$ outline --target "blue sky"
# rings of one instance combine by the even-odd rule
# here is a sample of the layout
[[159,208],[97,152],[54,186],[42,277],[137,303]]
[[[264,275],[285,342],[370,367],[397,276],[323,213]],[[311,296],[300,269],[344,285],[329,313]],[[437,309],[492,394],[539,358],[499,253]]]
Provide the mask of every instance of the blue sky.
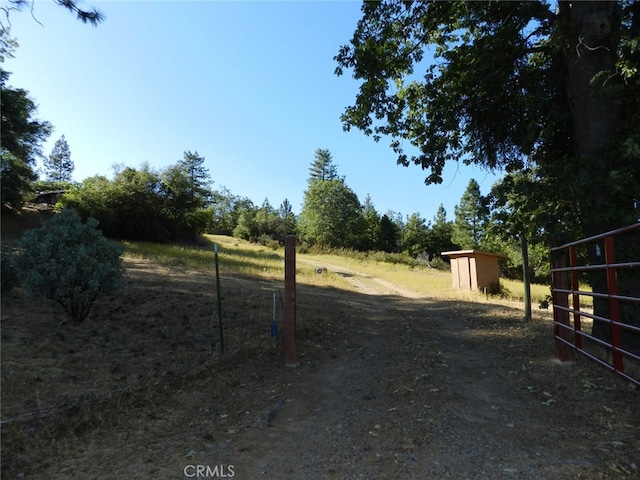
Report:
[[49,155],[55,141],[65,134],[75,165],[74,180],[100,174],[111,177],[114,163],[138,168],[145,161],[158,170],[182,159],[184,150],[196,151],[204,157],[216,189],[225,186],[234,194],[249,198],[258,206],[266,198],[277,208],[286,197],[299,214],[315,149],[329,148],[340,173],[362,202],[369,193],[380,215],[391,209],[406,216],[416,212],[431,221],[440,203],[444,204],[449,220],[471,177],[476,179],[485,195],[498,177],[484,170],[453,163],[445,170],[443,185],[424,186],[425,172],[417,167],[399,167],[386,138],[377,143],[357,130],[343,132],[339,116],[354,100],[359,86],[348,71],[341,78],[334,75],[336,55],[340,46],[348,42],[360,17],[360,2],[350,1],[226,1],[122,1],[82,2],[82,7],[96,6],[107,18],[96,28],[78,22],[73,15],[49,0],[35,0],[32,16],[28,9],[11,15],[11,34],[20,43],[13,59],[6,60],[4,68],[12,73],[9,84],[26,89],[38,105],[39,117],[52,123],[55,129],[43,151]]

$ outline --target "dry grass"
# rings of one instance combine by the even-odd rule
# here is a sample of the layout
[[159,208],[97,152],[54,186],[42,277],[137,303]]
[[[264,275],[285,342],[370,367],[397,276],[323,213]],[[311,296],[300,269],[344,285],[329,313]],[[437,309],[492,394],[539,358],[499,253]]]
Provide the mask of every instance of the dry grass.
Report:
[[[190,247],[142,242],[124,242],[126,249],[126,258],[133,259],[147,259],[162,265],[183,267],[212,272],[215,272],[215,257],[213,249],[216,243],[219,248],[218,258],[219,264],[219,271],[223,274],[235,274],[246,275],[279,282],[284,276],[284,248],[272,249],[231,237],[219,235],[204,235],[204,241],[202,245]],[[342,277],[331,272],[324,272],[320,275],[307,265],[298,262],[296,270],[296,279],[298,283],[323,287],[331,285],[340,288],[350,288],[349,284]]]
[[[364,261],[348,257],[336,255],[314,255],[304,254],[302,258],[338,265],[365,273],[373,277],[380,278],[418,293],[430,298],[483,302],[522,302],[524,297],[524,287],[521,281],[505,279],[500,280],[502,291],[500,295],[487,296],[480,293],[455,290],[451,288],[451,273],[426,267],[414,267],[403,264],[393,264],[376,261]],[[547,299],[551,289],[546,285],[532,284],[532,304],[536,305]]]

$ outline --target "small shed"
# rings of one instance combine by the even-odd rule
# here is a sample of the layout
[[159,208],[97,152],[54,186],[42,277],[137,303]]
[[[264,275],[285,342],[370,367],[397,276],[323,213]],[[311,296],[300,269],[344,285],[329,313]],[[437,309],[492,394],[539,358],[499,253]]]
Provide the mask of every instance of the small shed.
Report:
[[451,261],[452,285],[454,289],[477,291],[490,291],[496,287],[499,283],[499,277],[498,258],[506,258],[506,255],[473,250],[461,250],[457,251],[442,252],[442,255],[450,257]]

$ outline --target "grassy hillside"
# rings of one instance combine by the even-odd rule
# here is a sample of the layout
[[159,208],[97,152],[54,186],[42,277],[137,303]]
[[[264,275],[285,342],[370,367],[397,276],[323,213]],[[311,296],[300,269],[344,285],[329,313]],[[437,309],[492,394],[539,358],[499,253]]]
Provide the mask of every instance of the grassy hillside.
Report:
[[[353,288],[343,277],[328,268],[320,275],[316,274],[313,264],[338,266],[386,281],[429,297],[470,301],[496,301],[500,299],[511,301],[523,301],[523,283],[515,280],[500,279],[504,291],[500,297],[492,296],[486,297],[479,293],[458,291],[451,288],[451,273],[424,267],[414,267],[402,264],[393,264],[369,259],[365,260],[337,254],[303,254],[297,253],[297,282],[314,285],[331,285],[338,288],[349,289]],[[197,269],[214,269],[214,243],[219,245],[219,262],[221,273],[229,273],[259,276],[266,279],[282,279],[284,275],[284,253],[283,248],[275,250],[227,236],[213,235],[205,235],[205,243],[196,247],[191,247],[132,242],[125,242],[127,256],[134,258],[148,258],[167,265],[177,265]],[[534,306],[544,300],[550,291],[547,285],[532,285],[532,299]]]
[[[198,270],[215,270],[214,244],[218,244],[219,248],[218,260],[221,275],[230,274],[236,274],[259,277],[263,279],[281,281],[284,277],[284,248],[275,250],[232,237],[220,235],[204,235],[202,245],[192,247],[141,242],[123,242],[125,246],[125,256],[132,258],[144,258],[153,260],[161,264],[172,266],[181,266]],[[328,271],[325,275],[317,275],[312,267],[300,263],[297,267],[297,282],[306,284],[324,286],[332,285],[337,288],[349,288],[349,284],[340,276]]]

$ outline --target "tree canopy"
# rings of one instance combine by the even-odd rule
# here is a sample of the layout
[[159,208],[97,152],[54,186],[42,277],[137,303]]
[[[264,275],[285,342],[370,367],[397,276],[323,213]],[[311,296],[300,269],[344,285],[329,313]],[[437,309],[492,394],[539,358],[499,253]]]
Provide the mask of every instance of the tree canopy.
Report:
[[91,217],[97,219],[104,234],[111,238],[153,241],[191,241],[206,230],[211,214],[203,205],[189,201],[191,184],[188,172],[178,164],[170,166],[161,172],[154,170],[148,164],[144,164],[138,169],[127,167],[116,171],[113,181],[101,176],[90,177],[72,188],[61,200],[62,205],[76,209],[84,218]]
[[489,209],[487,199],[481,195],[480,189],[479,185],[475,179],[471,179],[459,203],[455,208],[455,220],[453,224],[451,239],[454,243],[465,249],[477,249],[481,247],[484,239],[486,226],[489,219]]
[[30,190],[30,183],[37,178],[34,168],[37,158],[42,156],[41,143],[50,135],[52,128],[50,124],[37,118],[37,106],[24,89],[14,88],[6,84],[9,74],[0,68],[0,88],[2,92],[0,99],[1,122],[0,129],[0,148],[2,205],[8,205],[15,208],[23,204],[25,194]]
[[304,203],[299,222],[299,231],[304,241],[325,246],[335,247],[356,248],[362,240],[362,234],[364,230],[364,222],[361,212],[361,205],[355,193],[341,180],[332,179],[314,182],[310,185],[304,196]]
[[[536,164],[546,199],[555,200],[589,234],[638,219],[637,203],[640,198],[640,70],[640,3],[631,1],[605,2],[534,1],[526,2],[412,2],[389,0],[363,3],[363,15],[349,44],[342,46],[336,58],[336,75],[350,69],[361,85],[354,104],[341,116],[345,130],[356,127],[377,141],[387,135],[400,165],[416,164],[429,171],[425,183],[441,183],[444,164],[453,160],[512,171]],[[408,152],[402,140],[408,140],[412,147]]]

